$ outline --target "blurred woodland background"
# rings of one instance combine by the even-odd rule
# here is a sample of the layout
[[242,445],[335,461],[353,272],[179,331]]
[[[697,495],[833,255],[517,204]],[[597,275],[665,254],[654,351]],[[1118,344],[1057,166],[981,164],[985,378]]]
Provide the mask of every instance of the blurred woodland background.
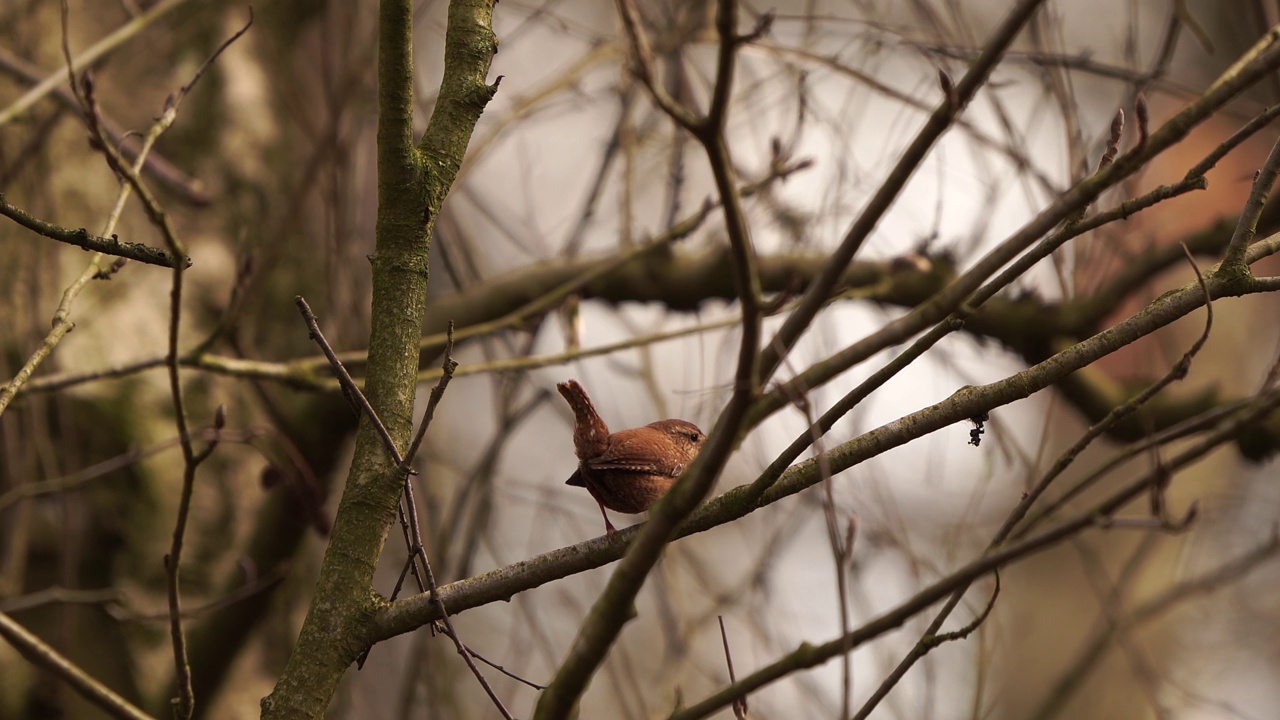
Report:
[[[441,586],[585,541],[604,553],[596,503],[564,482],[573,470],[572,418],[553,385],[578,378],[613,429],[678,416],[710,431],[733,389],[743,311],[713,174],[701,145],[654,102],[615,4],[573,0],[502,0],[492,15],[500,45],[488,81],[503,76],[433,228],[416,418],[441,374],[443,331],[455,324],[457,369],[438,407],[412,480],[426,553]],[[1261,122],[1206,174],[1207,189],[1179,186],[1194,167],[1280,99],[1275,67],[1210,110],[1188,135],[1063,216],[1067,228],[1165,187],[1171,197],[1090,228],[1017,275],[948,334],[841,417],[801,457],[824,453],[816,486],[670,544],[636,601],[635,611],[582,700],[581,718],[664,718],[730,684],[726,646],[737,678],[882,617],[983,555],[1014,509],[1093,425],[1171,372],[1207,328],[1203,307],[1071,374],[1001,396],[984,422],[953,422],[846,463],[862,434],[1026,369],[1071,358],[1071,350],[1197,279],[1182,243],[1204,274],[1222,259],[1278,132]],[[197,717],[250,718],[281,677],[309,605],[351,458],[358,420],[293,305],[303,295],[353,376],[364,378],[377,205],[378,3],[277,0],[253,5],[253,23],[192,86],[140,173],[190,254],[181,305],[180,376],[195,450],[219,442],[196,472],[182,563],[183,611]],[[1280,565],[1277,561],[1280,301],[1273,281],[1213,302],[1211,331],[1185,373],[1103,430],[1033,502],[1013,541],[1085,522],[999,574],[980,572],[939,635],[921,645],[946,593],[826,661],[749,692],[751,718],[1271,718],[1280,701]],[[1050,0],[1037,9],[985,84],[911,175],[760,396],[710,497],[751,483],[826,411],[950,315],[956,304],[916,325],[903,323],[1118,152],[1137,153],[1280,21],[1278,5],[1260,0]],[[167,372],[172,270],[132,261],[116,266],[0,217],[0,382],[10,383],[41,348],[64,298],[73,326],[0,409],[0,611],[150,715],[166,718],[176,684],[163,559],[170,550],[185,472]],[[741,1],[736,75],[724,134],[757,258],[768,342],[836,248],[1015,2],[943,0]],[[103,234],[123,185],[92,143],[67,80],[62,9],[54,0],[0,0],[0,189],[8,206],[60,227]],[[69,0],[64,37],[72,57],[114,37],[90,65],[102,129],[131,157],[170,98],[250,16],[248,2]],[[604,560],[455,614],[456,635],[485,660],[478,667],[515,717],[531,711],[615,567]],[[375,644],[362,670],[348,669],[328,710],[328,718],[501,717],[448,638],[421,627]],[[716,2],[635,0],[661,91],[684,106],[705,109],[717,83]],[[0,642],[0,718],[107,718],[62,680]],[[443,72],[446,2],[414,2],[415,138],[426,129]],[[110,232],[127,241],[167,247],[135,196]],[[409,552],[393,527],[373,588],[390,597]],[[1275,253],[1276,212],[1263,207],[1254,252]],[[26,108],[15,105],[46,76],[54,85]],[[1280,273],[1269,257],[1251,266],[1258,279]],[[1134,482],[1126,504],[1106,504]]]

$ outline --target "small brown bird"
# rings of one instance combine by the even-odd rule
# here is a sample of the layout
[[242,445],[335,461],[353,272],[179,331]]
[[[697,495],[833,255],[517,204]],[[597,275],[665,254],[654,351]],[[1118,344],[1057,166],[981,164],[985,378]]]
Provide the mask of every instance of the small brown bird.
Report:
[[573,379],[556,386],[575,414],[574,444],[579,466],[565,484],[587,488],[597,502],[605,519],[607,536],[611,539],[616,531],[606,513],[605,508],[632,515],[647,510],[667,492],[696,456],[706,437],[695,424],[679,419],[661,420],[645,426],[611,433],[580,384]]

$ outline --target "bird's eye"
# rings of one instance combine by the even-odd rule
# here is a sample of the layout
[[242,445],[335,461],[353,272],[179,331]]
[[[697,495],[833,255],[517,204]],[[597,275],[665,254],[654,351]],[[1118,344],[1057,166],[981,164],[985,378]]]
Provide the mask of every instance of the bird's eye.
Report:
[[689,437],[690,441],[696,443],[700,441],[701,437],[700,433],[696,432],[690,432]]

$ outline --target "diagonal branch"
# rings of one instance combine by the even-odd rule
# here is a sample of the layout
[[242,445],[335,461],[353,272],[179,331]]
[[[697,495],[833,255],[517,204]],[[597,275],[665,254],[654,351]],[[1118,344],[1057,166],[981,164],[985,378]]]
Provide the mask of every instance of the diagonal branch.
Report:
[[720,195],[730,241],[735,291],[742,306],[742,327],[733,393],[693,464],[652,510],[650,517],[589,612],[555,678],[541,694],[534,713],[535,720],[554,720],[566,716],[578,701],[626,623],[631,619],[634,601],[667,544],[672,540],[678,525],[705,499],[739,440],[747,410],[759,391],[757,364],[762,316],[759,276],[755,266],[756,259],[731,166],[724,130],[738,44],[742,41],[736,32],[738,0],[719,0],[716,17],[720,46],[718,70],[711,113],[691,129],[706,151]]
[[1235,231],[1228,246],[1223,264],[1219,271],[1248,276],[1249,271],[1245,258],[1245,252],[1255,235],[1259,219],[1271,189],[1280,173],[1280,141],[1276,142],[1264,164],[1257,172],[1249,195],[1242,211]]
[[[123,241],[113,234],[110,238],[93,235],[84,228],[72,230],[41,220],[6,202],[4,195],[0,192],[0,213],[26,228],[46,237],[87,250],[129,259],[148,264],[172,268],[175,263],[174,257],[170,252],[141,243]],[[190,266],[191,262],[190,258],[185,258],[186,265]]]
[[74,58],[69,67],[53,72],[12,104],[0,111],[0,126],[5,125],[24,113],[42,98],[51,92],[63,82],[68,80],[68,69],[72,74],[80,72],[153,25],[164,16],[187,2],[187,0],[163,0],[142,14],[136,17]]
[[832,253],[824,272],[811,283],[802,298],[799,307],[784,323],[763,351],[760,366],[761,380],[768,380],[826,302],[840,275],[896,199],[934,145],[983,86],[1017,35],[1044,0],[1020,0],[988,41],[970,69],[954,88],[954,92],[946,95],[848,230],[837,249]]
[[14,621],[9,615],[0,611],[0,636],[4,638],[28,660],[65,681],[91,703],[113,718],[121,720],[154,720],[151,717],[98,681],[84,673],[82,669]]
[[[847,470],[862,461],[947,426],[1032,395],[1143,336],[1148,335],[1203,306],[1207,296],[1197,281],[1160,297],[1136,315],[1024,371],[986,385],[968,387],[938,403],[909,414],[832,448],[825,456],[833,474]],[[609,543],[602,537],[550,552],[486,573],[440,587],[441,597],[453,613],[494,602],[509,600],[513,595],[569,575],[605,565],[621,557],[626,543],[639,534],[639,527],[619,531],[621,542]],[[817,459],[810,459],[791,467],[756,501],[749,484],[736,487],[705,504],[677,528],[676,537],[684,537],[731,522],[820,482]],[[437,619],[434,609],[421,598],[408,598],[378,612],[371,632],[375,640],[387,639]],[[1247,424],[1280,406],[1280,388],[1262,393],[1221,426],[1230,431],[1225,437],[1231,438]],[[1204,278],[1211,298],[1270,291],[1263,287],[1238,288],[1209,273]],[[1280,250],[1280,235],[1251,245],[1246,256],[1250,263]]]
[[[805,387],[817,387],[884,348],[905,340],[955,311],[996,272],[1017,259],[1026,249],[1061,223],[1077,215],[1104,191],[1145,166],[1149,160],[1186,137],[1193,128],[1242,91],[1280,67],[1280,26],[1270,32],[1246,55],[1256,60],[1244,65],[1237,63],[1213,85],[1213,89],[1182,110],[1150,136],[1146,144],[1123,155],[1068,191],[933,297],[879,330],[802,373],[794,382],[802,382]],[[787,395],[775,390],[763,395],[752,410],[752,426],[787,404]],[[778,334],[786,333],[791,317]],[[824,278],[820,276],[810,285],[811,289]]]

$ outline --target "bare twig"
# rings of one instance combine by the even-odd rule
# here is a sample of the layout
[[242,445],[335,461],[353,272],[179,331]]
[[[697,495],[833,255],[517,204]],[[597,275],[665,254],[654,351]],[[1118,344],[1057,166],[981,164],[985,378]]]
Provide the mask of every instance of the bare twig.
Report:
[[[458,365],[452,358],[453,340],[453,326],[450,322],[442,363],[443,374],[431,392],[418,430],[400,467],[405,477],[403,505],[407,515],[411,539],[408,561],[413,563],[415,556],[421,560],[422,572],[420,576],[415,565],[414,574],[420,590],[429,592],[440,613],[444,634],[452,640],[458,653],[503,717],[509,720],[513,720],[512,716],[473,660],[480,657],[463,643],[458,635],[446,608],[438,593],[438,586],[430,563],[425,553],[411,481],[412,473],[411,464],[432,421],[436,409]],[[427,583],[424,590],[422,579],[424,575]],[[510,674],[504,669],[498,668],[505,674]]]
[[402,463],[402,467],[407,471],[418,451],[434,416],[435,411],[449,383],[458,367],[458,363],[453,359],[452,355],[454,344],[454,324],[450,320],[446,333],[446,339],[440,376],[436,385],[431,391],[421,422]]
[[[1203,348],[1212,327],[1212,298],[1204,279],[1192,261],[1207,310],[1206,322],[1201,335],[1181,358],[1163,377],[1124,404],[1115,408],[1103,419],[1090,428],[1059,458],[1033,489],[1027,492],[1011,512],[990,543],[988,548],[996,548],[1010,539],[1024,536],[1035,524],[1029,524],[1016,536],[1014,531],[1031,507],[1047,490],[1055,479],[1061,475],[1092,442],[1125,417],[1137,411],[1169,385],[1185,377],[1196,354]],[[898,683],[908,670],[935,646],[928,641],[937,633],[968,590],[968,585],[956,589],[930,623],[922,639],[904,657],[861,708],[855,718],[866,718]]]
[[1200,575],[1184,579],[1126,613],[1119,622],[1109,624],[1093,636],[1068,669],[1061,673],[1058,680],[1036,709],[1026,716],[1038,720],[1051,720],[1067,705],[1066,700],[1083,682],[1109,649],[1115,637],[1129,633],[1189,601],[1198,595],[1206,595],[1219,591],[1273,559],[1280,550],[1280,538],[1273,533],[1267,542],[1235,559]]
[[[844,533],[840,529],[840,518],[837,513],[830,464],[825,461],[824,431],[820,426],[807,395],[795,394],[789,399],[804,416],[809,446],[813,447],[823,491],[823,510],[828,542],[834,563],[840,635],[847,636],[850,631],[848,575],[848,568],[851,557],[856,521],[851,519]],[[853,687],[853,671],[851,654],[847,652],[841,658],[841,696],[839,717],[844,718],[850,715]]]
[[[177,677],[178,696],[174,703],[174,715],[179,720],[189,720],[194,714],[195,701],[182,618],[180,595],[180,565],[196,470],[200,463],[209,456],[216,442],[198,455],[194,449],[188,423],[181,382],[179,351],[183,287],[184,261],[173,264],[166,364],[178,436],[184,459],[183,480],[170,550],[164,559],[167,578],[171,636]],[[174,258],[187,259],[186,249],[167,216],[139,175],[142,159],[158,139],[176,120],[178,108],[210,62],[214,61],[229,45],[242,36],[252,24],[252,14],[247,25],[222,44],[196,72],[192,80],[166,101],[163,112],[147,133],[134,165],[130,167],[107,138],[100,125],[91,83],[86,80],[81,94],[75,83],[74,70],[75,64],[67,44],[68,5],[63,1],[62,11],[63,33],[63,49],[73,90],[82,103],[89,129],[108,164],[136,193],[149,219],[161,234]],[[221,408],[215,426],[223,423]]]
[[[719,57],[712,104],[707,117],[691,126],[681,121],[704,146],[724,208],[724,216],[732,250],[734,286],[742,306],[743,320],[733,392],[695,461],[670,491],[651,510],[650,520],[639,534],[582,623],[570,651],[546,690],[541,694],[534,713],[535,720],[552,720],[566,716],[575,705],[631,615],[628,610],[680,522],[704,499],[737,443],[747,408],[759,393],[758,351],[761,332],[760,280],[755,267],[755,254],[733,177],[724,131],[736,55],[741,36],[736,32],[738,0],[719,0],[715,21],[719,38]],[[620,0],[624,16],[630,12],[633,25],[635,12],[626,0]],[[630,29],[639,43],[637,26]],[[663,108],[679,113],[678,107]]]
[[[72,230],[41,220],[8,203],[0,193],[0,213],[26,228],[46,237],[87,250],[134,260],[142,263],[173,268],[175,261],[173,255],[167,251],[152,247],[145,244],[122,241],[117,236],[103,237],[93,235],[83,228]],[[185,262],[189,267],[190,259],[186,257]]]
[[153,25],[162,17],[186,2],[186,0],[162,0],[144,14],[134,18],[111,34],[71,60],[68,67],[54,72],[5,109],[0,112],[0,125],[1,127],[25,112],[39,100],[68,78],[68,72],[74,74],[91,65],[124,43],[130,40]]
[[811,282],[800,302],[799,308],[788,317],[771,342],[766,344],[760,362],[760,380],[766,382],[826,302],[840,275],[892,205],[912,175],[938,140],[986,81],[1017,35],[1044,0],[1020,0],[985,44],[980,54],[954,89],[954,97],[945,97],[931,116],[852,224],[831,256],[824,272]]
[[1217,164],[1228,153],[1256,134],[1280,116],[1280,103],[1267,109],[1251,119],[1243,126],[1228,138],[1213,149],[1205,158],[1190,169],[1185,177],[1188,179],[1203,176]]
[[[581,263],[582,271],[575,276],[546,290],[539,288],[511,293],[499,284],[476,289],[477,296],[532,295],[536,298],[492,320],[473,324],[455,331],[456,342],[524,325],[531,318],[548,312],[570,296],[647,253],[656,252],[688,236],[703,223],[720,203],[709,201],[697,210],[663,233],[600,261]],[[323,372],[330,362],[323,355],[279,363],[222,356],[201,352],[191,352],[181,358],[183,366],[212,372],[284,383],[302,389],[322,390],[330,388],[328,374]],[[48,392],[96,380],[126,377],[165,365],[165,359],[158,356],[99,370],[55,373],[21,384],[22,392]],[[564,353],[547,356],[514,359],[460,368],[457,375],[538,367],[633,347],[633,342],[625,341],[598,348],[585,349],[581,354]],[[757,193],[769,184],[811,166],[811,160],[800,160],[775,167],[761,180],[743,185],[740,192],[744,198]],[[777,269],[775,275],[792,276],[805,269],[791,269],[791,262],[804,265],[810,261],[783,256],[777,260],[787,266]],[[445,332],[424,336],[418,345],[421,350],[440,347],[447,339]],[[367,351],[336,352],[338,359],[347,364],[365,363]],[[471,293],[463,293],[449,307],[473,307],[481,303],[469,303]],[[869,263],[853,273],[887,274],[887,270],[872,270],[884,264]],[[422,370],[418,381],[436,380],[440,375],[440,370]],[[654,341],[700,330],[690,329],[649,337]],[[709,271],[717,267],[716,259],[709,257],[699,261]],[[718,323],[709,323],[704,328],[720,327]]]
[[479,660],[485,664],[497,670],[506,676],[536,690],[541,690],[545,688],[545,685],[540,685],[509,671],[504,667],[489,660],[484,657],[470,648],[466,647],[467,652],[473,657]]
[[124,594],[118,587],[106,587],[98,589],[78,589],[53,586],[15,597],[0,600],[0,612],[12,614],[53,604],[84,604],[93,605],[119,602]]
[[[713,694],[702,701],[672,713],[667,720],[695,720],[709,716],[721,708],[731,704],[735,699],[800,670],[820,665],[892,630],[953,592],[957,587],[967,587],[973,582],[991,572],[1059,544],[1065,539],[1095,527],[1097,516],[1093,513],[1087,513],[1045,533],[983,556],[930,585],[896,607],[851,632],[817,646],[808,644]],[[1097,509],[1104,512],[1114,512],[1121,504],[1114,497]]]
[[624,30],[628,37],[629,45],[636,68],[636,73],[654,100],[665,113],[687,130],[693,130],[700,122],[694,113],[670,96],[658,81],[656,66],[648,40],[643,30],[639,13],[633,0],[617,0],[619,12]]
[[[721,634],[730,684],[736,683],[736,676],[733,665],[732,654],[730,650],[729,643],[722,615],[718,615],[717,618]],[[732,709],[736,720],[747,720],[748,702],[745,695],[734,700],[732,704]]]
[[1254,237],[1261,212],[1272,187],[1280,173],[1280,139],[1272,149],[1267,159],[1255,176],[1253,186],[1240,215],[1236,230],[1232,237],[1221,266],[1217,272],[1237,274],[1246,276],[1250,274],[1244,253]]
[[[312,338],[321,348],[348,396],[365,415],[381,439],[388,454],[393,460],[404,478],[402,513],[408,548],[408,558],[396,584],[392,600],[399,591],[408,571],[412,570],[419,583],[420,590],[429,591],[439,610],[445,633],[454,643],[459,654],[504,718],[514,720],[472,659],[472,655],[458,637],[444,605],[439,598],[433,572],[423,546],[411,481],[413,456],[420,444],[457,364],[452,358],[452,326],[444,355],[444,373],[431,393],[419,430],[406,454],[402,455],[396,447],[394,441],[362,391],[356,385],[320,331],[317,319],[302,296],[296,296],[295,302],[308,326]],[[414,559],[421,559],[423,573],[420,577]],[[368,653],[368,649],[358,658],[361,666]]]
[[[117,470],[133,465],[141,460],[179,445],[180,440],[176,435],[147,446],[133,449],[63,476],[37,482],[31,482],[16,486],[0,495],[0,511],[20,502],[47,495],[78,490],[97,479]],[[253,441],[268,436],[277,442],[295,470],[307,474],[311,471],[300,451],[273,427],[262,426],[238,430],[216,430],[211,427],[196,433],[196,437],[212,444],[216,441],[251,444],[258,447]],[[258,448],[268,460],[272,456],[263,448]]]
[[979,628],[989,617],[1000,594],[1001,586],[999,569],[995,568],[992,572],[994,587],[985,607],[972,621],[960,629],[955,631],[927,636],[921,640],[932,648],[944,643],[959,640],[966,638]]
[[[472,652],[460,639],[444,604],[439,595],[437,582],[424,549],[411,482],[411,464],[432,421],[436,409],[458,365],[452,358],[453,340],[453,323],[449,322],[442,364],[443,374],[431,392],[418,430],[400,466],[405,475],[404,500],[413,539],[409,554],[410,562],[416,554],[421,560],[428,590],[440,613],[445,633],[455,643],[455,648],[502,716],[508,720],[514,719],[471,658],[479,656]],[[421,577],[418,583],[421,590]]]
[[[154,150],[144,161],[142,171],[148,174],[168,191],[189,205],[201,207],[207,206],[214,200],[200,179],[191,176]],[[30,85],[34,85],[40,82],[45,73],[5,49],[0,47],[0,70]],[[122,153],[131,161],[136,160],[136,148],[126,142],[127,136],[117,123],[104,115],[98,119],[108,137],[121,148]],[[81,115],[84,111],[73,93],[63,87],[56,87],[51,92],[60,104]]]
[[456,650],[502,716],[507,720],[515,720],[473,660],[473,654],[460,639],[444,604],[438,593],[438,587],[430,564],[427,559],[421,543],[421,534],[417,518],[416,508],[413,498],[411,484],[406,476],[405,490],[406,506],[415,544],[410,553],[411,560],[415,554],[421,558],[428,590],[432,601],[436,606],[440,614],[440,620],[444,627],[444,634],[452,640]]
[[380,439],[386,451],[397,466],[404,466],[404,459],[387,429],[363,393],[353,380],[319,328],[318,320],[308,304],[302,296],[295,296],[295,302],[310,331],[310,336],[319,346],[327,359],[348,400],[356,405],[368,420]]
[[29,632],[4,612],[0,612],[0,634],[28,660],[65,681],[91,703],[112,717],[122,720],[153,720],[151,717],[87,674],[77,665]]
[[[942,402],[904,416],[830,449],[825,456],[835,474],[868,459],[946,426],[1015,401],[1050,386],[1097,359],[1188,314],[1203,304],[1205,296],[1197,284],[1167,293],[1143,311],[1033,367],[988,385],[967,387]],[[510,566],[440,587],[442,596],[454,612],[500,600],[567,575],[602,566],[620,557],[627,542],[639,535],[638,527],[618,532],[620,542],[608,543],[602,538],[530,558]],[[725,524],[812,486],[820,480],[815,459],[788,468],[758,500],[750,500],[750,485],[736,487],[707,503],[680,526],[676,534],[682,537]],[[406,598],[381,611],[370,632],[375,639],[383,639],[409,631],[435,619],[435,608],[416,598]],[[1236,436],[1246,424],[1280,404],[1280,389],[1269,389],[1235,411],[1231,418],[1221,421],[1202,442],[1216,446]],[[1275,242],[1259,241],[1251,246],[1248,256],[1251,261],[1280,250],[1280,237]],[[1214,298],[1224,291],[1221,281],[1210,276],[1205,279]],[[1263,292],[1247,289],[1240,292]]]

